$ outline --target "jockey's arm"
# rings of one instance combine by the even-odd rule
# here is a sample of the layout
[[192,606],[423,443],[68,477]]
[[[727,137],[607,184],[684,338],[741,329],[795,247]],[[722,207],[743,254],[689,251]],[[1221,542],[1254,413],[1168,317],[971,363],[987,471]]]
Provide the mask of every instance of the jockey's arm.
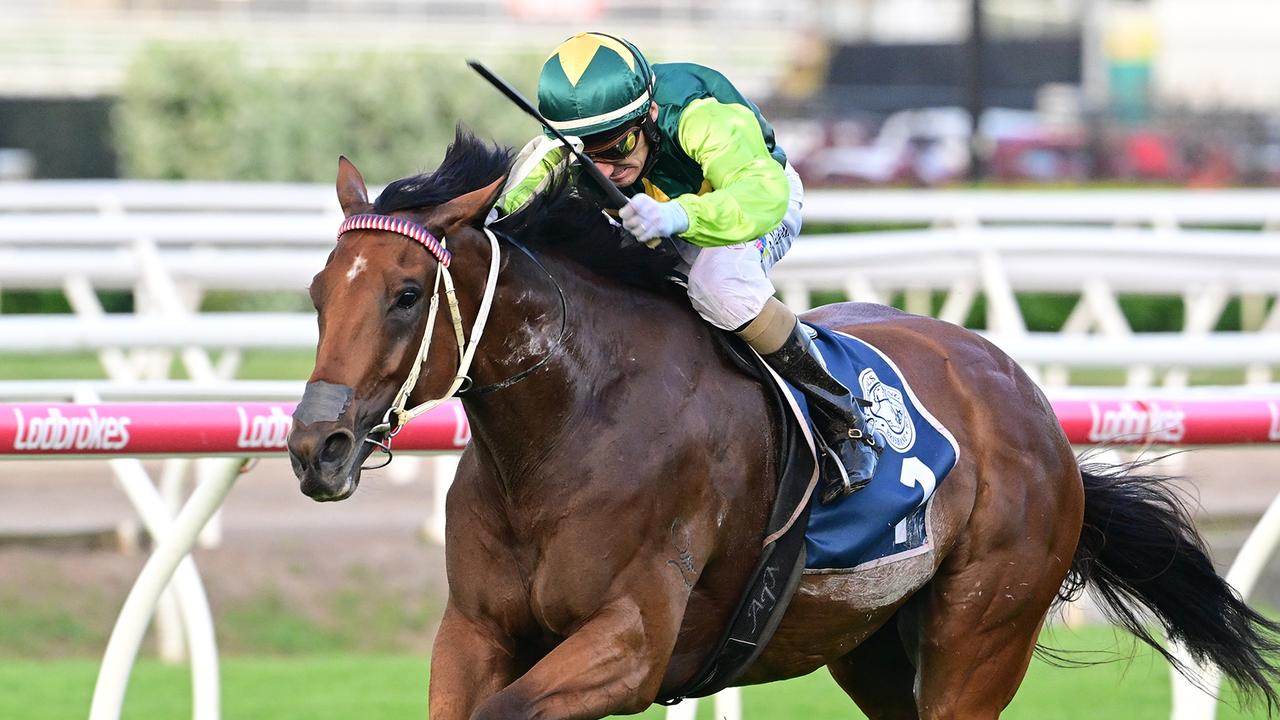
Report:
[[[557,140],[540,134],[527,143],[514,162],[497,204],[499,211],[505,216],[523,207],[537,193],[546,189],[552,178],[566,168],[564,146]],[[570,136],[568,140],[581,152],[582,146],[578,138]]]
[[721,103],[710,98],[694,101],[682,112],[678,125],[678,142],[686,154],[699,163],[712,190],[702,195],[687,194],[674,198],[688,214],[689,228],[680,234],[683,239],[700,246],[732,245],[753,240],[779,226],[788,206],[790,187],[782,166],[769,152],[754,113],[743,105]]

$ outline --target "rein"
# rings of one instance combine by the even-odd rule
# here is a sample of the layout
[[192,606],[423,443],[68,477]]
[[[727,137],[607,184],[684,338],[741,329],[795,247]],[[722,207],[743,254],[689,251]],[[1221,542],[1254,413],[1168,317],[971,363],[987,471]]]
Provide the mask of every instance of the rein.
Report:
[[[424,333],[413,365],[380,423],[371,428],[364,440],[383,451],[387,457],[383,464],[362,468],[376,469],[389,464],[392,458],[391,441],[408,422],[455,396],[478,396],[510,387],[545,365],[563,341],[567,328],[567,301],[562,287],[532,252],[509,236],[502,237],[527,255],[551,279],[557,290],[561,305],[562,325],[553,349],[534,365],[500,382],[480,387],[469,386],[472,381],[467,374],[473,361],[490,313],[498,279],[501,252],[497,235],[487,227],[482,229],[490,241],[491,253],[490,265],[476,318],[472,326],[469,343],[464,331],[452,277],[448,267],[453,257],[447,248],[447,238],[437,239],[422,225],[403,218],[372,214],[361,214],[348,217],[339,228],[338,237],[350,231],[368,229],[394,233],[418,242],[437,259],[437,269]],[[448,302],[448,313],[452,322],[459,355],[458,370],[448,390],[441,396],[406,410],[407,399],[416,385],[430,349],[442,285]],[[381,442],[372,438],[376,435],[383,435]]]
[[563,289],[553,276],[533,253],[525,246],[506,234],[500,236],[528,256],[534,263],[551,280],[557,291],[560,301],[562,322],[559,334],[553,346],[553,350],[547,352],[538,362],[508,378],[499,382],[479,387],[468,387],[457,392],[459,396],[473,397],[504,389],[515,384],[547,364],[554,354],[555,349],[561,346],[567,331],[567,301]]

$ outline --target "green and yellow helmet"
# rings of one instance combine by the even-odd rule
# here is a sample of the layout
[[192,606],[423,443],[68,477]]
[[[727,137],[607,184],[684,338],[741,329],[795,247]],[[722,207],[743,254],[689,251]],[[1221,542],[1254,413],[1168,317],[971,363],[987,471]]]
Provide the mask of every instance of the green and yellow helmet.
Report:
[[574,35],[557,47],[543,64],[538,85],[538,108],[553,127],[563,133],[583,137],[599,134],[627,124],[648,112],[653,90],[653,73],[648,63],[636,47],[624,39],[600,33],[591,32]]

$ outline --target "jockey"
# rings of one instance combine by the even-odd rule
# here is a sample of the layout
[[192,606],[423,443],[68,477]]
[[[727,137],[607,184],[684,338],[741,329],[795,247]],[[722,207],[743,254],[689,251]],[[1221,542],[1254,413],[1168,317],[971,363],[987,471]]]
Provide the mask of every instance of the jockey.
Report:
[[[552,126],[567,136],[631,200],[619,211],[623,226],[642,242],[670,236],[680,253],[691,305],[708,323],[740,335],[782,377],[805,392],[824,445],[823,475],[848,495],[871,480],[884,440],[868,426],[858,398],[828,373],[810,335],[794,313],[776,298],[767,271],[785,254],[800,231],[803,185],[759,110],[720,73],[693,63],[650,64],[627,40],[600,33],[582,33],[563,42],[543,64],[538,85],[538,108]],[[498,208],[504,215],[515,211],[566,166],[560,142],[540,135],[527,145],[517,158]]]

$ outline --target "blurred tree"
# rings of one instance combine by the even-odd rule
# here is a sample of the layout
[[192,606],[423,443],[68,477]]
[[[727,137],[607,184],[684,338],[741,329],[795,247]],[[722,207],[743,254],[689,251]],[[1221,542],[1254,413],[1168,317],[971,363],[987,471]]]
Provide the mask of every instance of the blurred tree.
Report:
[[[236,44],[181,45],[154,44],[143,49],[129,70],[113,115],[113,129],[124,175],[136,178],[331,182],[339,153],[350,157],[373,184],[419,172],[437,163],[459,122],[471,128],[479,136],[518,146],[539,130],[534,123],[507,103],[455,55],[404,53],[316,56],[292,70],[252,68]],[[516,58],[493,64],[527,93],[537,78],[527,68],[536,66],[531,58]]]
[[227,45],[207,45],[178,48],[155,45],[144,48],[128,71],[112,121],[122,168],[127,176],[161,179],[230,177],[233,169],[232,154],[223,151],[236,107],[241,105],[238,96],[246,75],[237,48]]

